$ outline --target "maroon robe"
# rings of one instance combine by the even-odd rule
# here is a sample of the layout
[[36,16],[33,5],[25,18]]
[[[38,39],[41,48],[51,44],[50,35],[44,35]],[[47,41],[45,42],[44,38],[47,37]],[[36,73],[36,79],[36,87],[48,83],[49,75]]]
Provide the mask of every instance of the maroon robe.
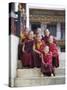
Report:
[[22,54],[23,54],[22,50],[23,44],[24,41],[28,40],[28,36],[24,34],[23,33],[23,37],[20,37],[20,42],[18,46],[18,59],[21,60],[22,58]]
[[58,49],[55,43],[53,43],[49,45],[49,48],[52,53],[52,57],[53,57],[52,63],[54,67],[59,67],[59,58]]
[[41,70],[43,74],[48,75],[52,75],[50,74],[54,72],[53,69],[54,71],[52,64],[52,53],[50,52],[47,54],[43,53],[43,61],[41,66]]
[[[42,67],[41,66],[41,58],[39,54],[35,52],[34,53],[34,66],[38,68]],[[39,52],[43,52],[42,51],[45,46],[45,44],[43,40],[40,42],[35,41],[35,49],[39,51]],[[38,45],[37,46],[37,44],[38,44]],[[38,48],[38,46],[39,46],[39,47]]]
[[[46,34],[42,39],[44,40],[47,45],[49,45],[49,37],[53,35],[46,36]],[[56,40],[53,36],[53,40],[56,45]]]
[[28,67],[32,68],[34,65],[33,61],[34,63],[33,58],[33,50],[34,40],[27,40],[23,43],[25,43],[25,49],[24,47],[25,52],[23,52],[22,59],[21,60],[24,67]]

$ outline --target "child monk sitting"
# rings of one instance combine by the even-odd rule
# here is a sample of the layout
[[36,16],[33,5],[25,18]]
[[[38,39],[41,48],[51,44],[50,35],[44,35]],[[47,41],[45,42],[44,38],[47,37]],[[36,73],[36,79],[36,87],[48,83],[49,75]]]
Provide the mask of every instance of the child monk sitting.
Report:
[[41,67],[41,59],[40,55],[45,45],[44,41],[42,39],[41,34],[37,34],[36,37],[36,38],[33,50],[34,50],[34,66],[38,68]]
[[53,41],[53,36],[50,36],[49,39],[49,48],[52,53],[52,63],[53,67],[59,67],[59,58],[58,49],[56,45]]
[[43,50],[43,53],[41,54],[42,62],[41,67],[41,71],[44,75],[49,76],[51,76],[52,73],[55,77],[55,75],[54,70],[52,64],[52,54],[49,50],[49,47],[47,46],[45,46]]

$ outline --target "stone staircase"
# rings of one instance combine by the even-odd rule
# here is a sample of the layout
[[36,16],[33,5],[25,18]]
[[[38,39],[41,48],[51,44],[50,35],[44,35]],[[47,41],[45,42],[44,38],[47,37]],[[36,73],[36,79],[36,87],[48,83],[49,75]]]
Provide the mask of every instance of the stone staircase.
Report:
[[22,69],[20,61],[18,62],[18,66],[19,70],[18,68],[16,72],[15,85],[13,86],[18,87],[30,86],[34,86],[45,85],[50,85],[63,84],[65,83],[65,54],[64,53],[60,53],[60,67],[56,69],[56,76],[46,77],[48,76],[43,76],[43,74],[41,72],[40,68],[35,68],[31,69],[33,68],[29,69]]

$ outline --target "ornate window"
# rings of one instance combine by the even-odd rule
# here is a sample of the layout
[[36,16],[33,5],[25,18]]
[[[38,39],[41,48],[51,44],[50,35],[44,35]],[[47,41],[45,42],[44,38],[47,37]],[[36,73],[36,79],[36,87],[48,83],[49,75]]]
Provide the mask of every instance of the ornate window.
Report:
[[55,24],[47,24],[47,28],[49,29],[50,33],[56,37],[57,29],[57,25]]

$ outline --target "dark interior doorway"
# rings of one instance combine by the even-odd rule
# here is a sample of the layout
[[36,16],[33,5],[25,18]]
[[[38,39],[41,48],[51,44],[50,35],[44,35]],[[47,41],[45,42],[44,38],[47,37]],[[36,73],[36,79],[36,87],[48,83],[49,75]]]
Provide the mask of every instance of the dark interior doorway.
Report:
[[31,28],[34,33],[36,32],[37,28],[40,28],[41,26],[41,24],[39,23],[31,23]]

